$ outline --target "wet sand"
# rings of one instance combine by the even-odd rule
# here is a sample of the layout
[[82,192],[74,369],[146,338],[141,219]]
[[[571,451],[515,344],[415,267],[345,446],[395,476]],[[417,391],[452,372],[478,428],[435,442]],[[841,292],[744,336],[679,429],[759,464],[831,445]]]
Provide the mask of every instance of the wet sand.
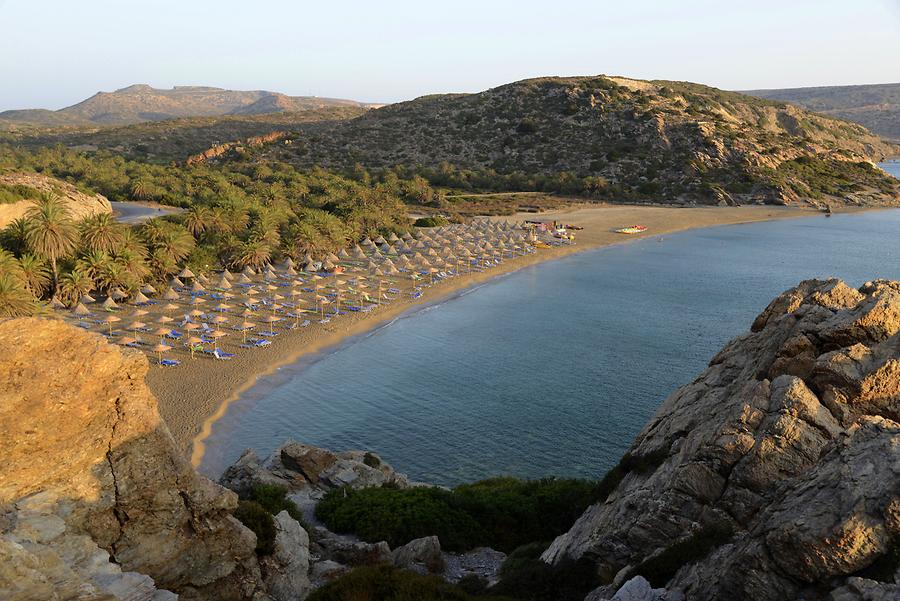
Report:
[[[537,214],[525,213],[497,220],[557,220],[586,228],[576,233],[576,245],[550,249],[540,249],[532,254],[505,260],[503,264],[483,272],[474,272],[439,282],[425,289],[421,298],[414,300],[406,295],[367,314],[355,313],[342,316],[324,325],[315,322],[307,328],[283,331],[268,348],[245,350],[229,361],[217,361],[207,357],[179,357],[183,364],[174,368],[151,367],[146,380],[159,401],[159,408],[178,445],[188,453],[196,466],[204,453],[204,442],[216,420],[224,414],[230,404],[261,377],[310,353],[321,352],[349,337],[362,334],[390,321],[406,311],[439,301],[492,278],[540,262],[601,246],[701,227],[817,215],[813,210],[778,207],[673,208],[669,207],[605,205],[591,204]],[[644,234],[629,236],[613,233],[613,229],[635,224],[647,225],[648,231]]]

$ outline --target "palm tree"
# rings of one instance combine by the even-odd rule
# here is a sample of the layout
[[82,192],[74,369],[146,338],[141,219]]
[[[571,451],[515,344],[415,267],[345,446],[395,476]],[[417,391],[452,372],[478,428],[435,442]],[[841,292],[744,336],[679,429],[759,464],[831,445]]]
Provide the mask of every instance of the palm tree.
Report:
[[31,251],[50,262],[53,275],[53,292],[57,288],[59,276],[57,262],[62,258],[69,256],[75,248],[77,240],[77,229],[67,208],[57,197],[47,195],[36,201],[26,214],[25,240],[27,246]]
[[263,240],[257,239],[252,239],[242,244],[238,249],[236,256],[232,259],[232,264],[239,269],[249,266],[254,269],[257,269],[268,263],[271,256],[271,249]]
[[196,243],[192,235],[184,228],[175,224],[168,224],[169,226],[161,237],[154,244],[155,250],[161,250],[174,261],[177,263],[187,257],[194,248]]
[[131,186],[131,195],[137,199],[146,200],[153,197],[155,190],[153,184],[144,179],[138,179],[133,182]]
[[93,250],[83,254],[76,262],[76,268],[85,276],[96,282],[105,268],[113,259],[105,252]]
[[80,225],[81,241],[83,246],[90,251],[99,251],[111,253],[122,246],[124,226],[116,221],[111,213],[101,213],[83,220]]
[[18,255],[25,251],[26,245],[25,238],[27,226],[27,220],[21,217],[11,221],[0,233],[0,245]]
[[194,206],[185,213],[183,219],[183,223],[186,228],[195,238],[199,238],[210,227],[211,217],[209,209],[203,206]]
[[150,270],[144,257],[136,253],[131,249],[123,249],[114,256],[115,262],[122,266],[135,283],[143,283],[151,274]]
[[124,290],[129,290],[135,288],[135,281],[132,276],[121,263],[114,261],[110,261],[101,272],[97,280],[98,288],[108,293],[115,288],[120,288]]
[[26,253],[19,258],[19,262],[25,287],[37,298],[41,298],[43,294],[49,286],[50,282],[50,274],[45,262],[34,254]]
[[38,306],[34,297],[24,286],[21,281],[17,279],[7,272],[0,272],[0,317],[19,317],[32,315],[38,310]]
[[67,272],[61,276],[58,292],[58,296],[61,302],[67,305],[73,305],[86,294],[93,290],[94,286],[93,280],[80,269],[76,267],[76,269]]

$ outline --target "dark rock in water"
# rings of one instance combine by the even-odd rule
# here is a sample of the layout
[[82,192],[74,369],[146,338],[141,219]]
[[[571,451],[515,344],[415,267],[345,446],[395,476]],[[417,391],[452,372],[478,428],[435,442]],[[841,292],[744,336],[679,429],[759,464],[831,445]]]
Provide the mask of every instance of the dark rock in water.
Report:
[[835,591],[834,598],[890,598],[891,583],[872,583],[879,595],[869,596],[869,585],[851,577],[896,553],[900,524],[900,282],[876,281],[855,290],[838,281],[810,280],[782,294],[754,321],[752,331],[729,342],[700,377],[668,398],[628,451],[631,457],[660,457],[656,468],[627,472],[605,502],[590,507],[567,533],[557,538],[542,557],[553,564],[567,558],[592,557],[603,574],[645,575],[653,585],[696,599],[744,599],[771,600],[801,597],[810,586]]

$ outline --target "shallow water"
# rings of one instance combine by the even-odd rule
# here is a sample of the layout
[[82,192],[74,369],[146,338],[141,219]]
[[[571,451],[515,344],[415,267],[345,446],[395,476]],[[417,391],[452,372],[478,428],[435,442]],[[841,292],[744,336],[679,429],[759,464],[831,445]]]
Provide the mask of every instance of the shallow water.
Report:
[[414,479],[449,485],[495,475],[599,477],[616,462],[667,394],[694,378],[727,340],[747,330],[754,317],[780,292],[805,278],[837,276],[854,286],[878,277],[900,279],[900,209],[702,229],[598,249],[523,269],[436,306],[408,314],[388,326],[330,352],[283,369],[248,391],[213,428],[201,470],[215,476],[248,446],[266,454],[288,437],[333,449],[358,448],[373,450]]

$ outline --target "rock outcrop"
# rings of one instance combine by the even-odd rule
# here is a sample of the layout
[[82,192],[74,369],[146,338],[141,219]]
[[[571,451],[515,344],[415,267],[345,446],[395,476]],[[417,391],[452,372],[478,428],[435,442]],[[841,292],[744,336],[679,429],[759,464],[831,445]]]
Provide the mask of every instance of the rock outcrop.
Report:
[[[112,207],[108,199],[100,194],[87,194],[80,191],[72,185],[64,181],[43,175],[28,173],[9,173],[0,175],[0,184],[11,186],[23,186],[34,189],[39,192],[55,195],[61,198],[74,219],[78,220],[101,213],[112,213]],[[0,204],[0,228],[4,227],[14,220],[23,217],[33,204],[31,200],[24,199],[18,202]]]
[[[5,350],[0,356],[0,448],[4,449],[0,478],[0,557],[12,559],[0,561],[0,599],[53,599],[38,588],[19,590],[25,576],[73,585],[87,584],[103,599],[165,599],[153,593],[154,587],[178,592],[181,599],[245,600],[260,596],[263,587],[255,552],[255,535],[230,514],[237,505],[236,494],[196,474],[177,449],[143,380],[149,364],[142,353],[123,350],[102,338],[59,321],[28,318],[0,322],[0,339]],[[133,595],[121,587],[126,577],[147,594]]]
[[585,557],[595,561],[600,572],[623,582],[632,575],[644,574],[689,599],[817,599],[833,588],[833,599],[893,598],[900,526],[900,282],[875,281],[855,290],[838,281],[810,280],[780,295],[753,323],[752,331],[729,342],[701,376],[669,397],[639,435],[619,468],[623,477],[606,501],[590,507],[567,533],[559,537],[542,556],[547,563]]

